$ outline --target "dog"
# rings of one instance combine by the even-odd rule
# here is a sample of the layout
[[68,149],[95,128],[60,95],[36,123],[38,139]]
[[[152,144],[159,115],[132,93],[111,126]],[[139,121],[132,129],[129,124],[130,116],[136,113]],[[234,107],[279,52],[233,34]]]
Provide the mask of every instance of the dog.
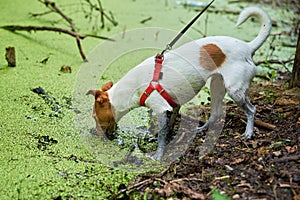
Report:
[[[162,158],[166,144],[166,136],[169,130],[170,119],[166,113],[179,108],[170,104],[170,100],[177,105],[183,105],[194,97],[205,84],[208,79],[211,78],[210,86],[212,106],[210,118],[203,126],[198,128],[198,132],[206,129],[215,122],[222,112],[222,103],[226,92],[244,112],[247,117],[247,123],[244,136],[247,140],[253,136],[255,108],[250,102],[247,95],[249,86],[256,72],[256,66],[253,61],[252,57],[257,49],[262,45],[269,36],[272,26],[270,18],[265,11],[257,7],[247,7],[240,14],[236,26],[243,24],[250,17],[255,17],[259,19],[261,26],[259,33],[252,41],[247,42],[234,38],[226,36],[212,36],[189,42],[179,47],[164,54],[159,80],[153,81],[153,66],[157,64],[154,57],[150,57],[132,69],[122,78],[115,85],[111,82],[103,85],[101,90],[91,90],[86,93],[91,94],[95,97],[93,113],[96,123],[97,130],[102,133],[109,134],[115,130],[117,121],[132,109],[143,105],[153,110],[156,114],[159,120],[158,129],[158,147],[153,158],[158,160]],[[165,98],[163,93],[167,94],[169,99]],[[143,103],[141,103],[141,96],[144,96]],[[147,93],[149,88],[152,87],[152,91]]]

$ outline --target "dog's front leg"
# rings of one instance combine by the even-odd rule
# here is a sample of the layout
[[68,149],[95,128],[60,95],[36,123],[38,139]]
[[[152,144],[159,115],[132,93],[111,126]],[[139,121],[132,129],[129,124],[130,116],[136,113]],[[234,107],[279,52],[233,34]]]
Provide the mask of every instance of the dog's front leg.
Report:
[[169,118],[167,114],[167,112],[163,112],[158,114],[158,146],[156,152],[152,157],[153,159],[157,160],[161,160],[161,159],[163,156],[166,145],[166,139],[169,129]]

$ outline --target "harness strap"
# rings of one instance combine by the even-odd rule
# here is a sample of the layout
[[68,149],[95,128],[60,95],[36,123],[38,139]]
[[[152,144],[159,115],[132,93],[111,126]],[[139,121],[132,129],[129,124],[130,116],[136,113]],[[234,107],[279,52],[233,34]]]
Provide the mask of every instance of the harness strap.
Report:
[[145,106],[145,102],[146,100],[155,89],[169,104],[173,108],[177,106],[177,105],[173,100],[171,96],[170,96],[166,90],[164,90],[162,86],[158,83],[155,85],[151,82],[148,87],[147,87],[142,95],[141,94],[140,100],[140,104],[141,106]]
[[141,94],[140,100],[140,104],[141,106],[145,106],[145,102],[148,97],[155,89],[155,88],[152,84],[151,82],[148,87],[147,87],[142,95]]
[[169,104],[169,105],[173,107],[173,108],[177,106],[177,105],[173,100],[171,96],[169,95],[167,91],[163,89],[163,87],[159,84],[158,83],[155,87],[155,88],[159,93]]
[[163,56],[161,54],[157,54],[157,56],[155,58],[155,67],[153,76],[152,81],[154,82],[158,82],[160,78],[161,69],[162,69]]
[[141,106],[145,106],[145,102],[148,97],[155,89],[169,104],[169,105],[173,107],[173,108],[177,106],[177,104],[173,101],[172,97],[168,94],[168,92],[164,90],[162,86],[158,82],[160,78],[161,68],[162,68],[163,56],[159,54],[158,54],[155,59],[155,68],[152,80],[148,87],[147,87],[142,95],[141,94],[140,100],[140,104]]

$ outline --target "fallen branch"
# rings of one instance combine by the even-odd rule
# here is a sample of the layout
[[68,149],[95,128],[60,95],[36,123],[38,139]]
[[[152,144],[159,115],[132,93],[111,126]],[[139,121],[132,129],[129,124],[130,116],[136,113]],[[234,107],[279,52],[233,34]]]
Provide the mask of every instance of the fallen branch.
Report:
[[[86,57],[83,51],[80,40],[85,38],[86,37],[92,37],[100,39],[110,40],[112,41],[113,40],[106,37],[105,37],[93,35],[84,35],[77,33],[75,25],[72,19],[66,15],[63,11],[58,8],[55,3],[49,0],[38,0],[39,2],[44,4],[50,10],[42,13],[34,14],[30,14],[34,17],[45,15],[51,13],[56,13],[62,17],[69,25],[71,29],[71,31],[65,29],[54,27],[48,27],[42,26],[44,27],[32,26],[8,26],[4,27],[5,29],[13,31],[16,30],[21,30],[32,31],[30,30],[39,31],[51,31],[64,33],[70,35],[76,39],[76,43],[79,50],[79,52],[83,60],[87,62]],[[91,10],[95,9],[100,12],[101,16],[102,25],[104,28],[104,17],[111,21],[116,27],[117,23],[114,19],[112,14],[110,11],[111,17],[110,17],[105,13],[100,0],[98,0],[99,8],[91,3],[90,0],[86,0],[89,4],[91,6]]]
[[[276,129],[276,126],[262,121],[260,120],[254,120],[254,125],[256,126],[270,130],[272,130]],[[245,116],[240,116],[241,119],[246,120],[247,120],[247,117]]]
[[294,58],[290,58],[292,59],[284,60],[277,60],[273,59],[260,61],[255,62],[255,65],[266,64],[279,64],[284,65],[286,64],[294,61]]
[[[38,14],[32,14],[32,16],[38,16],[47,14],[52,12],[56,13],[62,17],[70,26],[71,30],[64,29],[55,27],[39,26],[3,26],[4,29],[12,31],[20,30],[27,31],[51,31],[68,34],[69,35],[73,37],[75,37],[77,46],[79,50],[79,52],[83,60],[86,62],[87,60],[82,48],[80,40],[81,40],[87,37],[93,37],[95,38],[108,40],[112,41],[113,40],[106,37],[105,37],[93,35],[85,35],[77,33],[75,25],[72,19],[65,14],[56,6],[55,2],[53,2],[49,0],[37,0],[42,3],[46,6],[46,7],[50,9],[50,11]],[[101,4],[100,6],[102,11],[103,11]],[[100,2],[100,0],[97,1]]]
[[57,27],[39,26],[24,26],[14,25],[10,25],[8,26],[4,26],[0,27],[0,28],[11,31],[50,31],[54,32],[63,33],[71,36],[76,38],[78,48],[81,56],[84,61],[87,61],[84,53],[81,46],[80,41],[81,40],[85,39],[87,37],[91,37],[105,40],[114,41],[113,39],[106,37],[88,34],[84,35],[85,34],[80,34],[74,31],[72,31],[65,29]]
[[[48,0],[39,0],[40,2],[45,4],[46,7],[60,15],[60,16],[68,22],[71,28],[72,32],[76,32],[75,24],[73,23],[71,18],[67,17],[56,5],[55,3]],[[86,57],[82,49],[80,41],[80,37],[77,35],[75,35],[77,45],[81,56],[84,61],[87,62]]]
[[[208,9],[208,11],[206,12],[211,13],[226,14],[239,15],[240,13],[240,11],[234,10],[224,9],[220,10],[222,9],[217,9],[211,8],[213,9]],[[195,9],[196,11],[199,9]]]
[[[276,126],[262,121],[257,119],[255,121],[254,119],[254,124],[259,127],[264,128],[269,130],[273,130],[276,129]],[[188,118],[189,120],[197,122],[198,120],[200,123],[200,119],[199,121],[198,119],[188,115],[186,115],[182,113],[181,112],[181,116]],[[245,116],[237,116],[244,120],[247,120],[247,117]]]
[[94,35],[88,34],[81,34],[65,29],[57,27],[39,26],[27,26],[11,25],[7,25],[9,26],[4,26],[0,27],[0,28],[11,31],[49,31],[61,33],[67,34],[73,37],[79,38],[80,39],[84,39],[87,37],[92,37],[105,40],[114,41],[113,39],[107,37]]

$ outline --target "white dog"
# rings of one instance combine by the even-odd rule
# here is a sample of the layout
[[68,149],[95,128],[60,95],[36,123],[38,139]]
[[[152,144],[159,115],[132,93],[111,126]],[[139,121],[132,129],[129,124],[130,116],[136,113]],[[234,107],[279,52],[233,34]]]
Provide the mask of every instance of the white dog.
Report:
[[211,115],[207,123],[198,130],[203,130],[216,120],[222,111],[222,102],[226,92],[243,110],[247,117],[247,123],[244,135],[247,139],[253,136],[254,117],[256,109],[249,101],[247,94],[250,83],[256,72],[256,67],[252,59],[254,52],[260,47],[270,34],[271,28],[271,21],[267,13],[261,9],[256,7],[248,7],[241,12],[236,26],[240,25],[252,16],[256,17],[260,20],[261,26],[260,30],[256,38],[250,42],[245,42],[235,38],[224,36],[218,36],[208,37],[187,43],[174,50],[167,52],[162,61],[162,66],[158,80],[154,80],[153,76],[154,72],[155,58],[151,57],[147,59],[132,69],[120,80],[115,84],[110,83],[103,85],[102,90],[91,90],[86,94],[93,94],[95,97],[93,116],[96,122],[98,132],[102,133],[112,133],[118,120],[132,109],[142,105],[150,108],[156,113],[159,119],[158,148],[154,156],[155,159],[161,159],[164,153],[169,120],[167,116],[167,111],[172,111],[176,105],[181,105],[192,99],[200,90],[211,76],[211,89],[212,108]]

